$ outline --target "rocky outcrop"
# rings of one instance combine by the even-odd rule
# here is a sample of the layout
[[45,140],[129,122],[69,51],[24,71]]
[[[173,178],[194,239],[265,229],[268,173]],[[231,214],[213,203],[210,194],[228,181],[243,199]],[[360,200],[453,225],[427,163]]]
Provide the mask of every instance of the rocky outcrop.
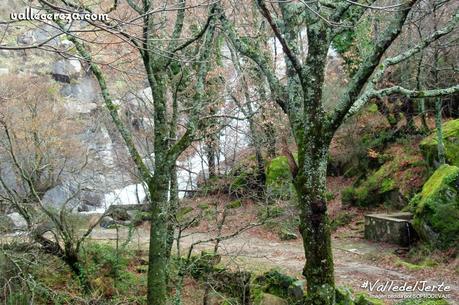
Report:
[[41,43],[46,42],[47,45],[51,45],[56,46],[59,44],[59,38],[55,36],[61,32],[57,27],[46,24],[39,26],[35,29],[30,30],[24,33],[17,38],[17,43],[20,45],[32,45]]

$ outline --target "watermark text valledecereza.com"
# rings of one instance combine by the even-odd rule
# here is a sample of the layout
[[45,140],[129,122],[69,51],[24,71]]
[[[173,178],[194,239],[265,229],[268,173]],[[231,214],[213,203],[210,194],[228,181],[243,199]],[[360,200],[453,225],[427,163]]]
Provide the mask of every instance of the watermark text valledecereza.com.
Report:
[[427,298],[450,298],[452,289],[451,287],[443,282],[433,284],[426,281],[415,281],[389,280],[385,281],[378,280],[374,281],[364,281],[360,287],[367,290],[369,292],[371,297],[393,299],[403,299],[408,298],[412,299]]
[[16,21],[23,21],[27,20],[31,21],[35,20],[40,21],[55,21],[59,20],[64,21],[107,21],[108,19],[107,14],[85,13],[80,13],[76,12],[70,13],[46,13],[37,11],[27,7],[24,11],[19,13],[15,12],[10,12],[10,19]]

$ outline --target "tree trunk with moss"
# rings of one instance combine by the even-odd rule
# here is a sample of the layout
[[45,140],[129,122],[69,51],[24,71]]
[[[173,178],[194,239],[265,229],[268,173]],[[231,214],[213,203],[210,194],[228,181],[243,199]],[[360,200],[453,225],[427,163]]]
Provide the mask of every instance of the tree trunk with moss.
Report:
[[437,140],[437,144],[438,158],[440,165],[442,165],[446,163],[445,149],[443,140],[442,119],[442,103],[441,99],[437,98],[435,100],[435,121]]
[[149,265],[147,279],[148,283],[147,290],[147,303],[154,305],[165,305],[167,300],[167,266],[168,262],[167,243],[167,213],[165,213],[167,202],[169,179],[160,168],[157,173],[149,183],[150,198],[151,202],[150,213],[150,232],[149,255]]
[[328,144],[323,141],[319,136],[305,138],[307,139],[298,143],[299,154],[298,155],[299,167],[298,172],[294,180],[294,184],[298,197],[298,202],[300,210],[300,231],[302,236],[306,259],[306,263],[304,267],[303,274],[307,279],[307,293],[309,304],[334,304],[334,292],[335,286],[334,281],[333,260],[331,244],[331,234],[327,212],[327,202],[325,197],[326,189],[326,173],[328,149]]

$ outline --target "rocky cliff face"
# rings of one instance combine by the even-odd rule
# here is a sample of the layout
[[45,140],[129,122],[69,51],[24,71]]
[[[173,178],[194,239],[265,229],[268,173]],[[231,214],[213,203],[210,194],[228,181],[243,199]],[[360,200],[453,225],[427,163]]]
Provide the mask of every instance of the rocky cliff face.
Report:
[[[55,53],[38,50],[8,51],[2,50],[0,54],[0,76],[5,77],[16,75],[32,76],[37,75],[49,75],[49,86],[56,83],[67,114],[73,122],[77,122],[82,128],[75,131],[80,144],[87,152],[87,163],[77,175],[64,173],[59,180],[57,185],[53,187],[44,194],[43,201],[50,206],[58,208],[68,201],[78,211],[90,211],[102,207],[105,203],[105,195],[135,182],[131,169],[127,152],[103,108],[97,82],[92,77],[77,57],[63,57]],[[20,45],[27,45],[37,43],[51,39],[58,31],[51,25],[44,24],[24,33],[17,33],[14,28],[7,31],[8,39],[14,39]],[[2,163],[2,175],[10,186],[14,186],[16,180],[10,166]],[[58,38],[53,38],[52,43],[57,49],[68,50],[73,47],[69,41]],[[1,3],[2,15],[6,14],[5,3]],[[20,7],[12,7],[7,10],[20,10]],[[27,83],[23,86],[27,90]],[[48,84],[40,84],[46,87]],[[69,126],[73,125],[70,120]]]

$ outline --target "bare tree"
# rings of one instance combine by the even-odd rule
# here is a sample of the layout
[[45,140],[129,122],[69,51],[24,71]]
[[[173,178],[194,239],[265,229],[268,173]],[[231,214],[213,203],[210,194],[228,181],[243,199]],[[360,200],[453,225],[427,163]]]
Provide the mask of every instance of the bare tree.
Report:
[[[0,172],[0,200],[9,210],[19,213],[27,223],[27,230],[32,241],[40,245],[42,250],[63,260],[80,281],[84,290],[88,293],[91,288],[84,269],[80,251],[82,244],[102,218],[91,222],[84,232],[80,230],[77,217],[73,212],[76,208],[80,191],[78,187],[71,191],[61,206],[54,206],[44,200],[45,193],[60,184],[65,177],[78,176],[87,164],[87,154],[84,146],[74,137],[69,137],[71,129],[75,135],[80,127],[76,122],[69,126],[70,118],[66,115],[61,102],[52,87],[46,86],[46,78],[40,77],[6,77],[2,79],[0,104],[1,114],[0,154],[2,158],[3,169],[10,168],[11,170],[4,173]],[[21,86],[27,82],[36,82],[25,93]]]

